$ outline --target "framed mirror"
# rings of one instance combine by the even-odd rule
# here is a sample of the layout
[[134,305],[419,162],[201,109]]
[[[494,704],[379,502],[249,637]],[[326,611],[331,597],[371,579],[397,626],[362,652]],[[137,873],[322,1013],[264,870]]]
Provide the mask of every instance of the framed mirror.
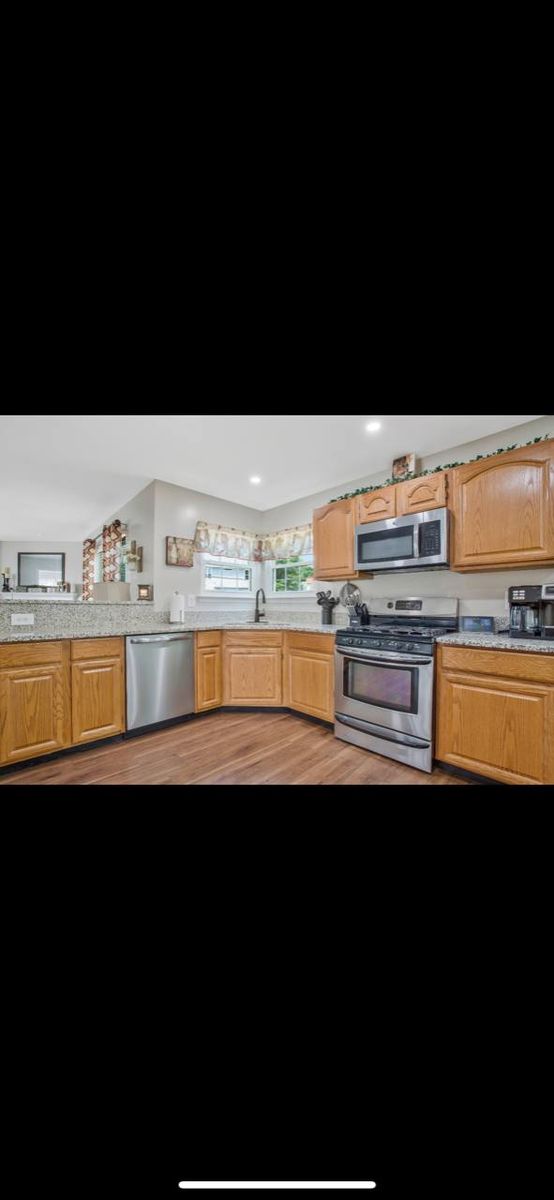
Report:
[[40,552],[36,553],[20,552],[18,556],[18,587],[52,587],[65,582],[65,553],[50,553]]

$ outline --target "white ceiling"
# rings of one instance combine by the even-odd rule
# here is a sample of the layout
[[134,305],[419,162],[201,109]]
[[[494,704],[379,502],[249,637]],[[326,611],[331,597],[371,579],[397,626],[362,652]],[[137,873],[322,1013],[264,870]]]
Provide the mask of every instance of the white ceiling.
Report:
[[[414,449],[419,457],[440,452],[512,426],[538,419],[530,414],[518,416],[381,416],[369,413],[365,416],[213,416],[199,415],[105,416],[0,416],[0,540],[81,540],[154,478],[163,480],[263,510],[327,489],[340,491],[340,485],[382,471],[390,475],[392,459]],[[364,424],[371,419],[383,422],[378,435],[367,435]],[[251,475],[261,475],[262,483],[256,487],[248,481]]]

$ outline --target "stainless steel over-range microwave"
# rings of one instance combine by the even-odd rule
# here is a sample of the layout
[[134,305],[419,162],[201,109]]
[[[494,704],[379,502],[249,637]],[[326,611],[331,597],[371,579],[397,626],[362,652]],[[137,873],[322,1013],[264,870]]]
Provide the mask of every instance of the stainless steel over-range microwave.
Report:
[[361,525],[356,528],[356,570],[383,572],[447,568],[449,564],[449,510],[445,507],[437,509]]

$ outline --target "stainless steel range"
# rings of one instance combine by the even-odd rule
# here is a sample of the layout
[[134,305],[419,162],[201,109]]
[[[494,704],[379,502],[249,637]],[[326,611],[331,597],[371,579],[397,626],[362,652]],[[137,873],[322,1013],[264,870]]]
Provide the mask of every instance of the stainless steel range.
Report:
[[409,599],[378,599],[368,602],[369,623],[360,627],[338,630],[336,637],[336,653],[335,735],[344,740],[428,772],[432,771],[434,714],[435,639],[458,628],[458,600],[449,598]]

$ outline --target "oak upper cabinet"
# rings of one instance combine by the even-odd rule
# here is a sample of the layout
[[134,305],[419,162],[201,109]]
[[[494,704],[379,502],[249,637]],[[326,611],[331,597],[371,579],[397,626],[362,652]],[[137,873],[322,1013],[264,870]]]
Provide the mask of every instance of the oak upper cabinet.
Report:
[[284,705],[294,710],[303,712],[329,722],[334,722],[334,635],[325,634],[289,632],[285,634],[285,644],[283,662],[283,699]]
[[552,784],[554,778],[554,654],[486,650],[444,645],[438,648],[437,722],[436,756],[439,760],[505,783],[522,784]]
[[79,744],[115,735],[123,731],[125,727],[124,688],[124,664],[123,639],[116,637],[82,639],[71,641],[72,744]]
[[200,712],[212,709],[222,705],[222,631],[197,631],[196,636],[195,669],[195,711]]
[[392,518],[398,515],[397,508],[397,495],[398,489],[395,484],[381,489],[363,494],[357,498],[357,524],[362,524]]
[[447,479],[448,473],[444,471],[428,476],[407,481],[397,484],[394,490],[397,494],[397,516],[406,515],[439,508],[446,507],[447,503]]
[[452,495],[451,505],[454,517],[454,552],[451,565],[457,570],[498,569],[514,565],[529,566],[554,563],[554,440],[544,442],[465,465],[451,471]]
[[282,704],[282,633],[267,631],[225,631],[223,637],[223,701],[225,705],[240,706],[273,706]]
[[359,575],[355,568],[355,531],[357,515],[357,498],[352,498],[326,505],[314,511],[313,516],[314,562],[314,577],[318,580],[330,579],[334,580],[355,578]]
[[0,645],[0,764],[4,765],[60,750],[70,743],[69,641]]

